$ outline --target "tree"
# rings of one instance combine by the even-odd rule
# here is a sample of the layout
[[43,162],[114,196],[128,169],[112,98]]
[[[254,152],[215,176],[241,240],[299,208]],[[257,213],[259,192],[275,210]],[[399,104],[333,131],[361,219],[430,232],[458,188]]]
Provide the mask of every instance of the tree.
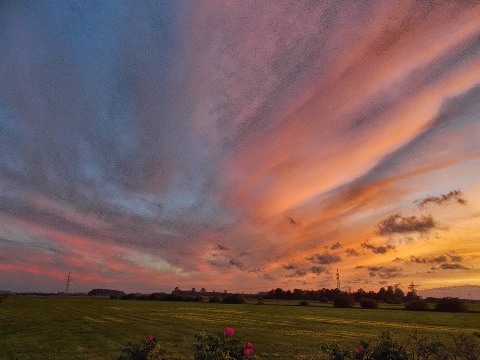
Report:
[[344,292],[339,292],[334,298],[334,307],[339,308],[349,308],[353,306],[354,302],[354,301],[353,297],[349,294]]
[[435,311],[444,312],[464,312],[468,311],[468,307],[466,303],[458,298],[454,298],[449,297],[445,298],[439,299],[435,307]]

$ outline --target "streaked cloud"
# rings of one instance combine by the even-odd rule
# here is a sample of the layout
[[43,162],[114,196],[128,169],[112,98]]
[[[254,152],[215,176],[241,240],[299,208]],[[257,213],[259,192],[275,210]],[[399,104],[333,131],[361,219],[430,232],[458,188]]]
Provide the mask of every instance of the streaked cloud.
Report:
[[453,190],[449,192],[450,193],[439,195],[441,196],[429,196],[421,200],[417,200],[419,207],[423,207],[427,205],[428,204],[433,204],[440,205],[453,200],[454,201],[459,204],[464,205],[466,204],[466,200],[463,197],[463,193],[459,190]]
[[371,251],[376,254],[384,254],[390,251],[394,251],[395,250],[395,246],[389,244],[385,245],[375,246],[371,244],[366,241],[367,242],[362,243],[361,246],[362,247]]
[[[390,277],[434,287],[467,285],[479,277],[477,262],[471,254],[479,253],[478,222],[480,148],[478,115],[480,111],[480,5],[476,2],[447,3],[376,1],[366,3],[210,1],[151,3],[104,2],[96,4],[2,2],[0,16],[0,287],[27,289],[37,283],[53,291],[61,288],[67,271],[74,273],[79,290],[110,285],[129,291],[148,290],[155,284],[253,291],[292,286],[335,286],[335,277],[327,268],[335,263],[342,275],[342,284],[372,287]],[[424,264],[439,267],[426,277],[417,271]],[[403,258],[401,270],[386,265]],[[373,269],[359,273],[355,267],[360,263]]]
[[341,262],[341,257],[335,254],[329,253],[324,253],[322,254],[316,254],[306,259],[309,261],[313,263],[325,265]]
[[377,233],[383,236],[392,234],[415,233],[426,233],[437,227],[436,223],[431,215],[423,216],[418,217],[414,215],[410,216],[402,216],[401,213],[397,213],[388,217],[377,224]]

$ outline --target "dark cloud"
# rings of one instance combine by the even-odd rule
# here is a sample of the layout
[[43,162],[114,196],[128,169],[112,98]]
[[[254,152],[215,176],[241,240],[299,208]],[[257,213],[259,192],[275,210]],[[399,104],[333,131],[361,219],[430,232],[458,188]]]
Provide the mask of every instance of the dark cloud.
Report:
[[269,274],[265,273],[260,276],[260,277],[265,280],[275,280],[276,278]]
[[455,254],[450,254],[452,255],[442,255],[430,257],[419,257],[411,255],[410,257],[410,261],[408,262],[420,264],[431,263],[440,264],[449,261],[456,263],[463,261],[463,257]]
[[297,270],[292,273],[292,274],[286,276],[289,277],[303,277],[307,275],[307,271],[298,269]]
[[314,266],[310,268],[309,271],[310,272],[317,275],[324,273],[329,273],[329,271],[327,267],[323,266]]
[[318,264],[326,265],[336,263],[340,261],[341,261],[341,257],[335,254],[325,253],[323,254],[316,254],[311,257],[307,258],[308,261]]
[[443,263],[439,265],[439,268],[443,270],[466,270],[470,269],[458,263]]
[[463,257],[458,255],[450,255],[450,260],[453,262],[459,262],[463,261]]
[[463,197],[463,193],[459,190],[455,190],[451,191],[447,194],[443,194],[439,196],[429,196],[421,200],[416,201],[421,208],[430,203],[438,205],[441,205],[447,202],[454,201],[455,201],[459,204],[464,205],[466,204],[466,200]]
[[234,259],[230,259],[229,264],[231,266],[238,268],[240,270],[245,271],[246,269],[244,265],[239,261]]
[[298,222],[292,218],[288,216],[285,216],[285,219],[289,224],[294,225],[299,225],[299,222]]
[[368,241],[365,242],[361,244],[361,246],[366,249],[370,250],[374,253],[379,254],[384,254],[390,251],[396,250],[394,249],[396,248],[392,245],[386,244],[388,245],[380,246],[375,246],[368,243]]
[[297,269],[297,265],[293,264],[286,264],[282,265],[283,270],[284,269],[291,270]]
[[379,276],[380,278],[387,279],[395,278],[401,274],[401,268],[395,267],[374,266],[368,267],[366,268],[369,272],[369,276],[372,277]]
[[405,261],[401,258],[397,257],[393,260],[391,261],[393,262],[403,262]]
[[349,248],[348,247],[345,251],[345,253],[349,256],[353,256],[358,257],[360,255],[359,252],[353,249]]
[[225,251],[229,250],[229,248],[220,244],[216,244],[215,248],[216,250]]
[[431,215],[425,216],[421,216],[417,218],[417,216],[403,216],[399,213],[396,213],[377,224],[377,229],[376,233],[383,236],[394,234],[400,234],[416,232],[419,233],[426,233],[433,229],[437,227],[437,226]]
[[330,246],[331,251],[332,250],[334,250],[339,249],[344,247],[338,242],[336,242],[336,243]]

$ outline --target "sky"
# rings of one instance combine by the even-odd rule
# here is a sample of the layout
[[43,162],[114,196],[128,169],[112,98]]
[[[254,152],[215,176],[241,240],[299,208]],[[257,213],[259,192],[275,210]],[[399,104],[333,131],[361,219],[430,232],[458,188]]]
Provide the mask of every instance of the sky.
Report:
[[406,291],[411,282],[430,294],[480,298],[480,5],[480,1],[227,1],[58,1],[24,2],[1,1],[0,7],[0,289],[15,291],[65,291],[67,274],[71,273],[70,292],[106,288],[135,292],[171,291],[174,287],[251,292],[296,288],[307,289],[335,288],[337,268],[342,290],[376,290],[383,286],[399,286]]

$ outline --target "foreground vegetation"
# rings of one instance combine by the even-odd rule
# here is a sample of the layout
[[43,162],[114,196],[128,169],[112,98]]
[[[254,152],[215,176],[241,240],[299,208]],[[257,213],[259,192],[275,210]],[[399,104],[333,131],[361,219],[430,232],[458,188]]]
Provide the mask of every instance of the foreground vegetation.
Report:
[[332,304],[311,302],[309,306],[298,306],[298,302],[279,302],[265,300],[266,305],[251,303],[236,305],[214,303],[134,301],[128,301],[73,297],[9,297],[0,304],[0,359],[112,359],[121,355],[120,350],[131,341],[140,341],[150,334],[155,334],[164,349],[178,358],[191,359],[192,350],[196,335],[203,330],[214,333],[228,326],[234,327],[239,337],[251,340],[255,345],[255,353],[262,359],[311,359],[324,356],[320,345],[337,343],[346,348],[356,348],[362,339],[375,339],[382,330],[388,330],[395,339],[402,341],[415,331],[430,338],[436,338],[445,343],[453,343],[452,336],[480,330],[480,313],[473,311],[466,313],[413,312],[391,308],[381,305],[380,309],[334,308]]

